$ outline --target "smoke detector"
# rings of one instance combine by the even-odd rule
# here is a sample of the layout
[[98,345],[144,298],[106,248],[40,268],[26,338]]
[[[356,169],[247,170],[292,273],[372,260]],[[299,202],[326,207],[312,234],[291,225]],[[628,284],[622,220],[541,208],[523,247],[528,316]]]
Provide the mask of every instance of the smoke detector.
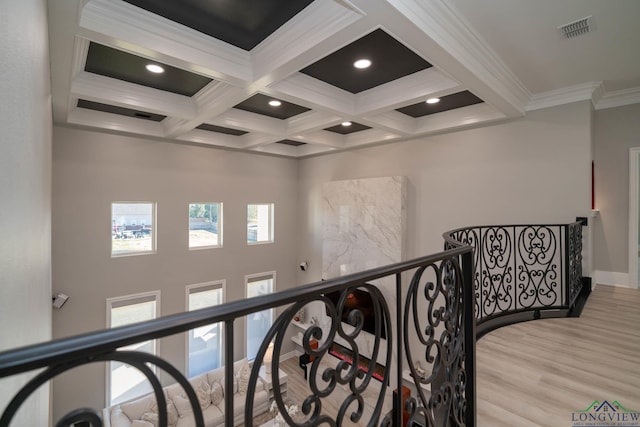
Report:
[[591,20],[592,16],[590,16],[574,21],[558,27],[563,37],[567,39],[572,38],[588,33],[592,31],[592,25]]

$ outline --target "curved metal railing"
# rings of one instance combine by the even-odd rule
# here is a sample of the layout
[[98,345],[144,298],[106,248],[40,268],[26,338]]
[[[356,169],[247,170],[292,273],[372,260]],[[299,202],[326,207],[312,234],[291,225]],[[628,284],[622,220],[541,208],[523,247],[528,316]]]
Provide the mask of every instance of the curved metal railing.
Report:
[[[0,382],[4,377],[40,370],[24,387],[18,390],[0,416],[0,427],[8,426],[25,400],[49,380],[62,373],[90,363],[120,361],[139,369],[152,385],[158,408],[158,424],[166,427],[168,422],[167,397],[163,392],[157,373],[148,366],[153,365],[166,372],[182,386],[192,407],[196,426],[204,426],[203,415],[196,392],[180,370],[160,357],[140,352],[117,350],[124,346],[185,332],[194,328],[219,322],[224,324],[224,359],[233,362],[235,322],[242,317],[272,308],[280,308],[280,312],[261,344],[249,377],[243,422],[248,426],[253,422],[253,405],[262,363],[269,344],[274,343],[271,372],[275,403],[287,424],[303,427],[324,424],[335,426],[348,422],[370,426],[395,424],[418,419],[426,426],[475,426],[475,329],[472,248],[455,243],[456,247],[441,253],[254,298],[231,302],[209,308],[162,317],[154,320],[33,345],[0,353]],[[296,392],[301,414],[294,418],[287,413],[278,371],[284,344],[291,334],[288,328],[299,309],[310,304],[322,304],[329,324],[309,326],[302,337],[302,349],[311,359],[307,393]],[[353,289],[365,290],[371,294],[375,333],[367,335],[367,350],[359,338],[364,335],[362,309],[351,310],[344,318]],[[57,426],[70,426],[81,421],[96,427],[104,425],[100,410],[83,408],[96,403],[78,402],[77,407],[53,423]],[[388,388],[394,386],[413,386],[417,391],[408,403],[402,401],[401,392],[392,400]],[[234,426],[234,393],[225,393],[225,427]],[[351,352],[351,361],[330,358],[330,348],[337,341]],[[226,363],[223,389],[232,391],[234,378],[233,363]],[[380,382],[372,381],[375,364],[384,366]],[[325,295],[334,292],[341,294],[337,302]],[[391,411],[391,403],[406,411]],[[326,399],[333,399],[333,405],[328,405]]]
[[578,297],[583,289],[582,267],[582,222],[575,222],[567,224],[547,225],[497,225],[468,227],[452,230],[443,234],[446,249],[468,244],[474,248],[473,262],[474,266],[475,309],[478,337],[503,325],[544,317],[564,317],[573,314]]

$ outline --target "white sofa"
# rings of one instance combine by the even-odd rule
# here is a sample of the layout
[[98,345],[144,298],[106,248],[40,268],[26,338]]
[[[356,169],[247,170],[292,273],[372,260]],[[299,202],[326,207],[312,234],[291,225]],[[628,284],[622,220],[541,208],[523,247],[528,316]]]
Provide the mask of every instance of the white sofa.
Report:
[[[225,419],[225,412],[224,367],[193,377],[189,381],[197,395],[202,411],[206,427],[214,427],[223,426]],[[158,414],[156,396],[152,393],[140,398],[103,409],[103,423],[105,427],[154,427],[158,425]],[[176,383],[163,388],[167,400],[168,422],[169,427],[180,427],[195,426],[194,416],[188,399],[180,384]],[[246,387],[250,370],[246,358],[234,363],[234,425],[238,425],[244,422],[246,391]],[[258,377],[254,399],[254,406],[253,413],[254,417],[268,411],[269,407],[268,393],[262,380]]]

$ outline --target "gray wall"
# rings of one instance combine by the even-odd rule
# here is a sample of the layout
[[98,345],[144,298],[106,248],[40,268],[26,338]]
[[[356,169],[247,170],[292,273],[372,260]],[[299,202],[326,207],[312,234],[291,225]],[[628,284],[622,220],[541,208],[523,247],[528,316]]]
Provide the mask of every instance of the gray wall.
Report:
[[415,257],[443,250],[442,232],[467,225],[523,223],[561,223],[574,221],[576,216],[586,216],[590,213],[591,141],[591,106],[588,101],[528,113],[526,117],[505,123],[469,130],[302,160],[300,164],[300,181],[299,192],[300,256],[310,260],[308,279],[319,279],[321,274],[322,236],[322,184],[327,181],[356,178],[403,175],[408,177],[408,257]]
[[[71,296],[69,302],[53,316],[55,338],[106,328],[106,298],[161,289],[161,313],[165,315],[185,311],[185,286],[220,279],[227,280],[227,302],[244,298],[244,275],[275,270],[277,274],[276,290],[282,290],[293,286],[298,263],[296,252],[297,164],[296,160],[193,146],[58,127],[54,127],[53,169],[53,282],[55,289]],[[157,203],[157,254],[111,258],[110,207],[112,201],[153,201]],[[105,366],[96,364],[56,378],[53,390],[54,420],[71,409],[86,405],[98,408],[105,406]],[[220,200],[224,205],[224,248],[188,251],[188,203]],[[246,204],[275,202],[275,244],[246,246]],[[160,355],[179,368],[185,368],[185,337],[181,335],[160,341]],[[244,355],[244,322],[236,322],[236,360]]]
[[[0,195],[1,204],[0,215],[0,351],[50,339],[51,332],[51,111],[46,4],[45,0],[0,1],[0,128],[2,132],[0,143]],[[23,405],[12,426],[44,426],[48,424],[49,408],[49,388],[45,386]],[[0,380],[0,413],[14,394],[28,379],[25,375]]]
[[628,273],[629,195],[629,148],[640,146],[640,104],[595,111],[595,152],[594,159],[596,208],[600,210],[599,217],[594,220],[595,262],[595,269],[599,271]]

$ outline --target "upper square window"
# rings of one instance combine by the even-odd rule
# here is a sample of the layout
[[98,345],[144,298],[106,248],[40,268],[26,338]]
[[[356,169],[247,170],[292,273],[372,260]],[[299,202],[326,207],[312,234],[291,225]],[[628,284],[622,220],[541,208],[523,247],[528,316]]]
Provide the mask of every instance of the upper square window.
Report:
[[197,203],[189,204],[189,249],[209,248],[222,247],[222,203],[214,202],[209,203]]
[[111,253],[113,257],[142,254],[155,253],[155,224],[156,210],[155,203],[151,202],[114,202],[112,205],[111,233],[112,237],[112,249]]
[[274,221],[274,204],[249,204],[247,212],[247,240],[248,244],[270,243],[274,242],[274,229],[273,225]]

